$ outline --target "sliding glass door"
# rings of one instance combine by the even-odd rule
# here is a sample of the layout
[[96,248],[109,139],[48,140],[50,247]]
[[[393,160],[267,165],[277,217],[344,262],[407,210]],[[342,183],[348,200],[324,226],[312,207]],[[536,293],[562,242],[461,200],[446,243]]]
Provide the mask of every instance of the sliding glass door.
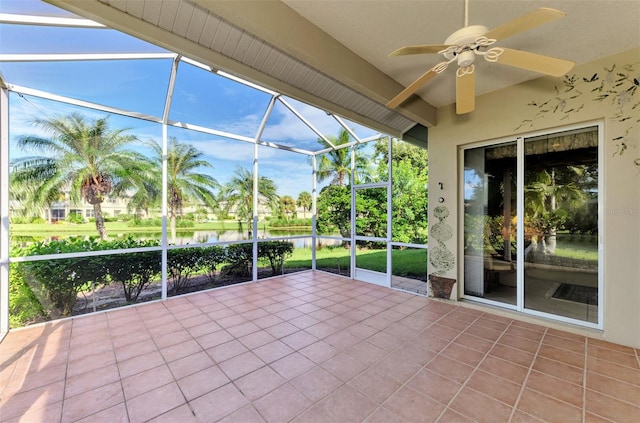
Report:
[[597,327],[601,326],[601,287],[599,251],[599,153],[598,144],[600,127],[592,127],[522,138],[491,145],[470,148],[463,151],[464,255],[464,295],[468,298],[526,312]]
[[517,304],[516,278],[517,264],[516,224],[517,146],[515,141],[501,144],[464,150],[464,265],[465,295],[483,298],[513,306]]
[[579,130],[524,139],[524,247],[524,308],[594,323],[598,323],[598,271],[599,267],[598,252],[598,128]]

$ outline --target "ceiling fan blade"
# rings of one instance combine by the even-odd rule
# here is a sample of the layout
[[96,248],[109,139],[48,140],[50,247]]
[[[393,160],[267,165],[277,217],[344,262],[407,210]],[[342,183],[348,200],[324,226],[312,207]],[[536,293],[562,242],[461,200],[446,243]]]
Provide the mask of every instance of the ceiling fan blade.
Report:
[[443,65],[439,64],[429,70],[402,91],[395,97],[387,103],[387,107],[393,109],[397,107],[416,91],[425,84],[436,76],[437,76],[436,68]]
[[475,109],[475,78],[474,65],[462,68],[458,68],[456,75],[456,113],[459,115],[471,112]]
[[497,62],[503,64],[529,70],[548,75],[558,77],[563,76],[574,67],[575,62],[537,54],[533,53],[505,48],[500,48],[504,51],[497,57]]
[[486,33],[485,36],[490,39],[501,40],[521,32],[523,32],[533,28],[560,18],[565,16],[564,12],[554,9],[543,7],[530,12],[495,28]]
[[441,51],[449,47],[449,45],[418,45],[414,46],[406,46],[398,49],[389,54],[389,56],[400,56],[404,55],[425,54],[436,54]]

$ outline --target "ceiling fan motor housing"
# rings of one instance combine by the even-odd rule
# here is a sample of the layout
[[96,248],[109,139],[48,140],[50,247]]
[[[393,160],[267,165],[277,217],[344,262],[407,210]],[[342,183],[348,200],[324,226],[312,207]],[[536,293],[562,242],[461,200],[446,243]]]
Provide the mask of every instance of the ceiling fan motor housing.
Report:
[[457,57],[458,66],[465,67],[470,65],[474,62],[475,56],[475,52],[471,45],[474,44],[477,38],[485,34],[489,31],[487,27],[480,25],[471,25],[457,30],[446,39],[444,44],[449,45],[454,45],[460,48],[456,51],[448,51],[443,54],[449,60]]

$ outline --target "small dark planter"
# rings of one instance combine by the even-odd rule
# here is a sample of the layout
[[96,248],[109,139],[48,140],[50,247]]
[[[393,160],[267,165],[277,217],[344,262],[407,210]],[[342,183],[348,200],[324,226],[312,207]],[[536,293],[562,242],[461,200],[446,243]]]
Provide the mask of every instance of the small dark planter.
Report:
[[456,281],[455,279],[448,278],[435,275],[429,275],[429,279],[431,283],[431,286],[434,298],[450,299],[451,293],[454,285]]

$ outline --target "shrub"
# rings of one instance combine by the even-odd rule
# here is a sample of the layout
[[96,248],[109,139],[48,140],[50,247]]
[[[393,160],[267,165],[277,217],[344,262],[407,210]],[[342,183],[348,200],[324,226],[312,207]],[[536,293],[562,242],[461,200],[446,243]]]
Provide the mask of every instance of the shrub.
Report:
[[210,282],[215,282],[215,273],[218,266],[225,261],[227,257],[226,252],[224,248],[219,246],[210,246],[201,248],[202,266],[202,270],[204,270]]
[[[110,280],[121,284],[123,288],[126,302],[136,302],[140,294],[152,281],[160,276],[161,272],[161,251],[143,251],[143,252],[115,254],[96,257],[96,259],[102,261]],[[112,249],[122,249],[148,247],[152,247],[160,245],[157,240],[135,240],[131,236],[123,239],[109,242]]]
[[247,276],[252,274],[253,252],[253,245],[250,243],[243,244],[234,244],[227,246],[226,253],[228,265],[223,268],[224,273],[232,275]]
[[184,292],[188,286],[191,275],[197,272],[201,269],[203,261],[201,248],[180,248],[168,251],[168,260],[167,264],[169,276],[171,277],[172,283],[169,291],[176,293]]
[[9,323],[12,328],[18,327],[46,319],[46,311],[30,287],[25,281],[22,268],[25,263],[10,263],[9,284]]
[[70,223],[77,224],[81,224],[85,223],[85,219],[84,218],[80,213],[72,213],[67,216],[66,221]]
[[127,222],[128,227],[155,227],[162,226],[162,222],[161,218],[155,218],[143,219],[135,218]]
[[232,218],[232,216],[228,213],[224,211],[219,211],[217,214],[217,218],[222,221],[225,220],[231,220]]
[[176,227],[181,228],[191,228],[195,226],[195,223],[193,219],[191,219],[182,217],[177,219],[176,220]]
[[312,226],[312,222],[310,218],[305,219],[301,218],[297,218],[295,219],[273,219],[269,221],[269,226],[274,227],[307,227]]
[[[76,301],[78,292],[84,287],[88,287],[92,282],[105,283],[107,274],[102,262],[94,257],[87,257],[41,260],[25,263],[23,276],[27,282],[32,279],[45,289],[48,298],[64,317],[71,314]],[[108,249],[108,244],[104,242],[98,242],[95,238],[85,239],[78,237],[69,238],[47,242],[40,242],[33,245],[27,251],[28,256],[92,251]]]
[[294,246],[292,242],[278,241],[267,241],[258,243],[258,258],[269,262],[272,271],[272,275],[282,274],[283,265],[286,258],[290,257],[293,253]]
[[37,216],[35,216],[30,219],[29,223],[38,224],[42,224],[47,222],[44,218]]
[[121,213],[113,217],[118,221],[124,221],[124,222],[136,219],[136,215],[131,214],[127,213]]

